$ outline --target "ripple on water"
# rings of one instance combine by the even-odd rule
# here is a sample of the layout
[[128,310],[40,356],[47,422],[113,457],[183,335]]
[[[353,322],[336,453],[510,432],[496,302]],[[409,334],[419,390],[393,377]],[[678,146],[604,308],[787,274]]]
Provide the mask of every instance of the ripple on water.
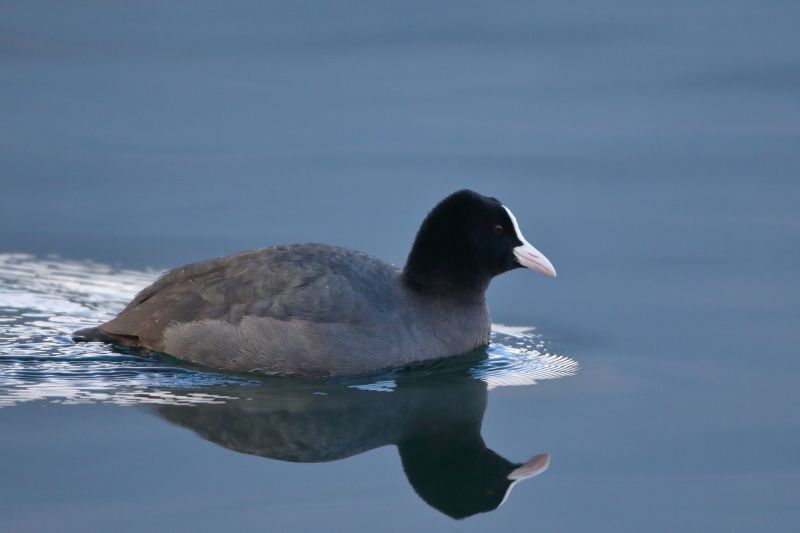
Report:
[[[234,397],[203,393],[200,388],[230,384],[260,384],[257,379],[167,364],[164,359],[115,352],[100,344],[74,344],[70,336],[72,331],[108,320],[126,304],[136,292],[153,281],[159,272],[129,270],[89,261],[72,261],[55,258],[38,258],[25,254],[0,254],[0,407],[33,401],[68,404],[100,402],[124,405],[149,404],[193,404],[226,402]],[[511,327],[495,324],[486,357],[468,368],[469,376],[486,382],[489,387],[531,385],[538,381],[575,375],[580,365],[566,356],[549,353],[544,339],[531,328]],[[346,386],[370,391],[391,392],[397,385],[390,373],[379,378],[351,381]],[[453,372],[458,365],[443,364],[432,371],[427,369],[426,376]]]

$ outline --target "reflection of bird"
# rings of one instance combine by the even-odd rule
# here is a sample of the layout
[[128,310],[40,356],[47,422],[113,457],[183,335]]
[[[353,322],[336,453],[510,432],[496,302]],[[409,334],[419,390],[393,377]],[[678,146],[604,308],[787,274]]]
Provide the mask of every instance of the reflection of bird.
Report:
[[542,453],[524,464],[511,463],[485,446],[480,430],[487,399],[486,383],[468,377],[451,375],[437,378],[399,378],[394,392],[371,392],[334,384],[310,384],[276,381],[256,386],[213,388],[197,391],[239,398],[220,404],[200,404],[191,406],[165,405],[155,408],[158,415],[178,425],[192,430],[201,437],[234,451],[281,460],[307,463],[337,460],[390,444],[397,445],[407,478],[419,496],[432,506],[451,517],[460,518],[495,509],[503,502],[514,483],[545,471],[550,456]]
[[489,343],[490,322],[484,294],[492,277],[521,266],[555,276],[551,263],[523,238],[512,212],[495,199],[462,190],[441,201],[423,221],[403,270],[353,250],[315,244],[280,246],[251,251],[173,269],[137,295],[117,317],[97,327],[75,331],[75,340],[98,341],[168,353],[178,358],[218,369],[313,377],[351,375],[464,353]]

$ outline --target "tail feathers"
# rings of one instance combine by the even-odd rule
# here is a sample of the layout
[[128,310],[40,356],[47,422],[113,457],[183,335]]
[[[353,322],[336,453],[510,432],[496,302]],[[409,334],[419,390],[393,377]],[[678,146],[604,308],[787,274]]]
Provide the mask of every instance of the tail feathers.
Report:
[[139,337],[132,335],[127,335],[111,334],[104,331],[98,327],[91,327],[78,330],[72,333],[72,340],[75,342],[101,342],[111,344],[116,344],[126,346],[135,347],[139,347]]

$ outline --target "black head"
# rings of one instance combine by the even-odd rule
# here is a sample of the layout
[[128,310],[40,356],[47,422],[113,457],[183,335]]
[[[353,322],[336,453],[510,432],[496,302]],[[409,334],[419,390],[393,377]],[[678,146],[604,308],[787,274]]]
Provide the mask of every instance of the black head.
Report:
[[483,294],[491,278],[515,268],[526,267],[554,276],[555,270],[546,258],[525,240],[511,211],[496,199],[484,196],[469,190],[461,190],[442,200],[426,217],[418,232],[403,273],[406,283],[413,288],[429,293]]

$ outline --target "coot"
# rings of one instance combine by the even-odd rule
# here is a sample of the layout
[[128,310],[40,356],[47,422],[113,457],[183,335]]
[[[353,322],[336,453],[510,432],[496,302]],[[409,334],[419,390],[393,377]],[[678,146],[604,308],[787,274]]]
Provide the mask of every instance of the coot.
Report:
[[488,344],[491,322],[484,295],[492,277],[522,266],[554,277],[556,273],[548,259],[525,240],[511,211],[496,199],[463,189],[445,198],[424,218],[404,268],[400,269],[361,252],[322,244],[297,244],[257,249],[172,269],[142,291],[115,318],[99,326],[74,332],[75,341],[98,341],[168,354],[177,358],[216,369],[281,376],[326,377],[360,374],[468,352]]

